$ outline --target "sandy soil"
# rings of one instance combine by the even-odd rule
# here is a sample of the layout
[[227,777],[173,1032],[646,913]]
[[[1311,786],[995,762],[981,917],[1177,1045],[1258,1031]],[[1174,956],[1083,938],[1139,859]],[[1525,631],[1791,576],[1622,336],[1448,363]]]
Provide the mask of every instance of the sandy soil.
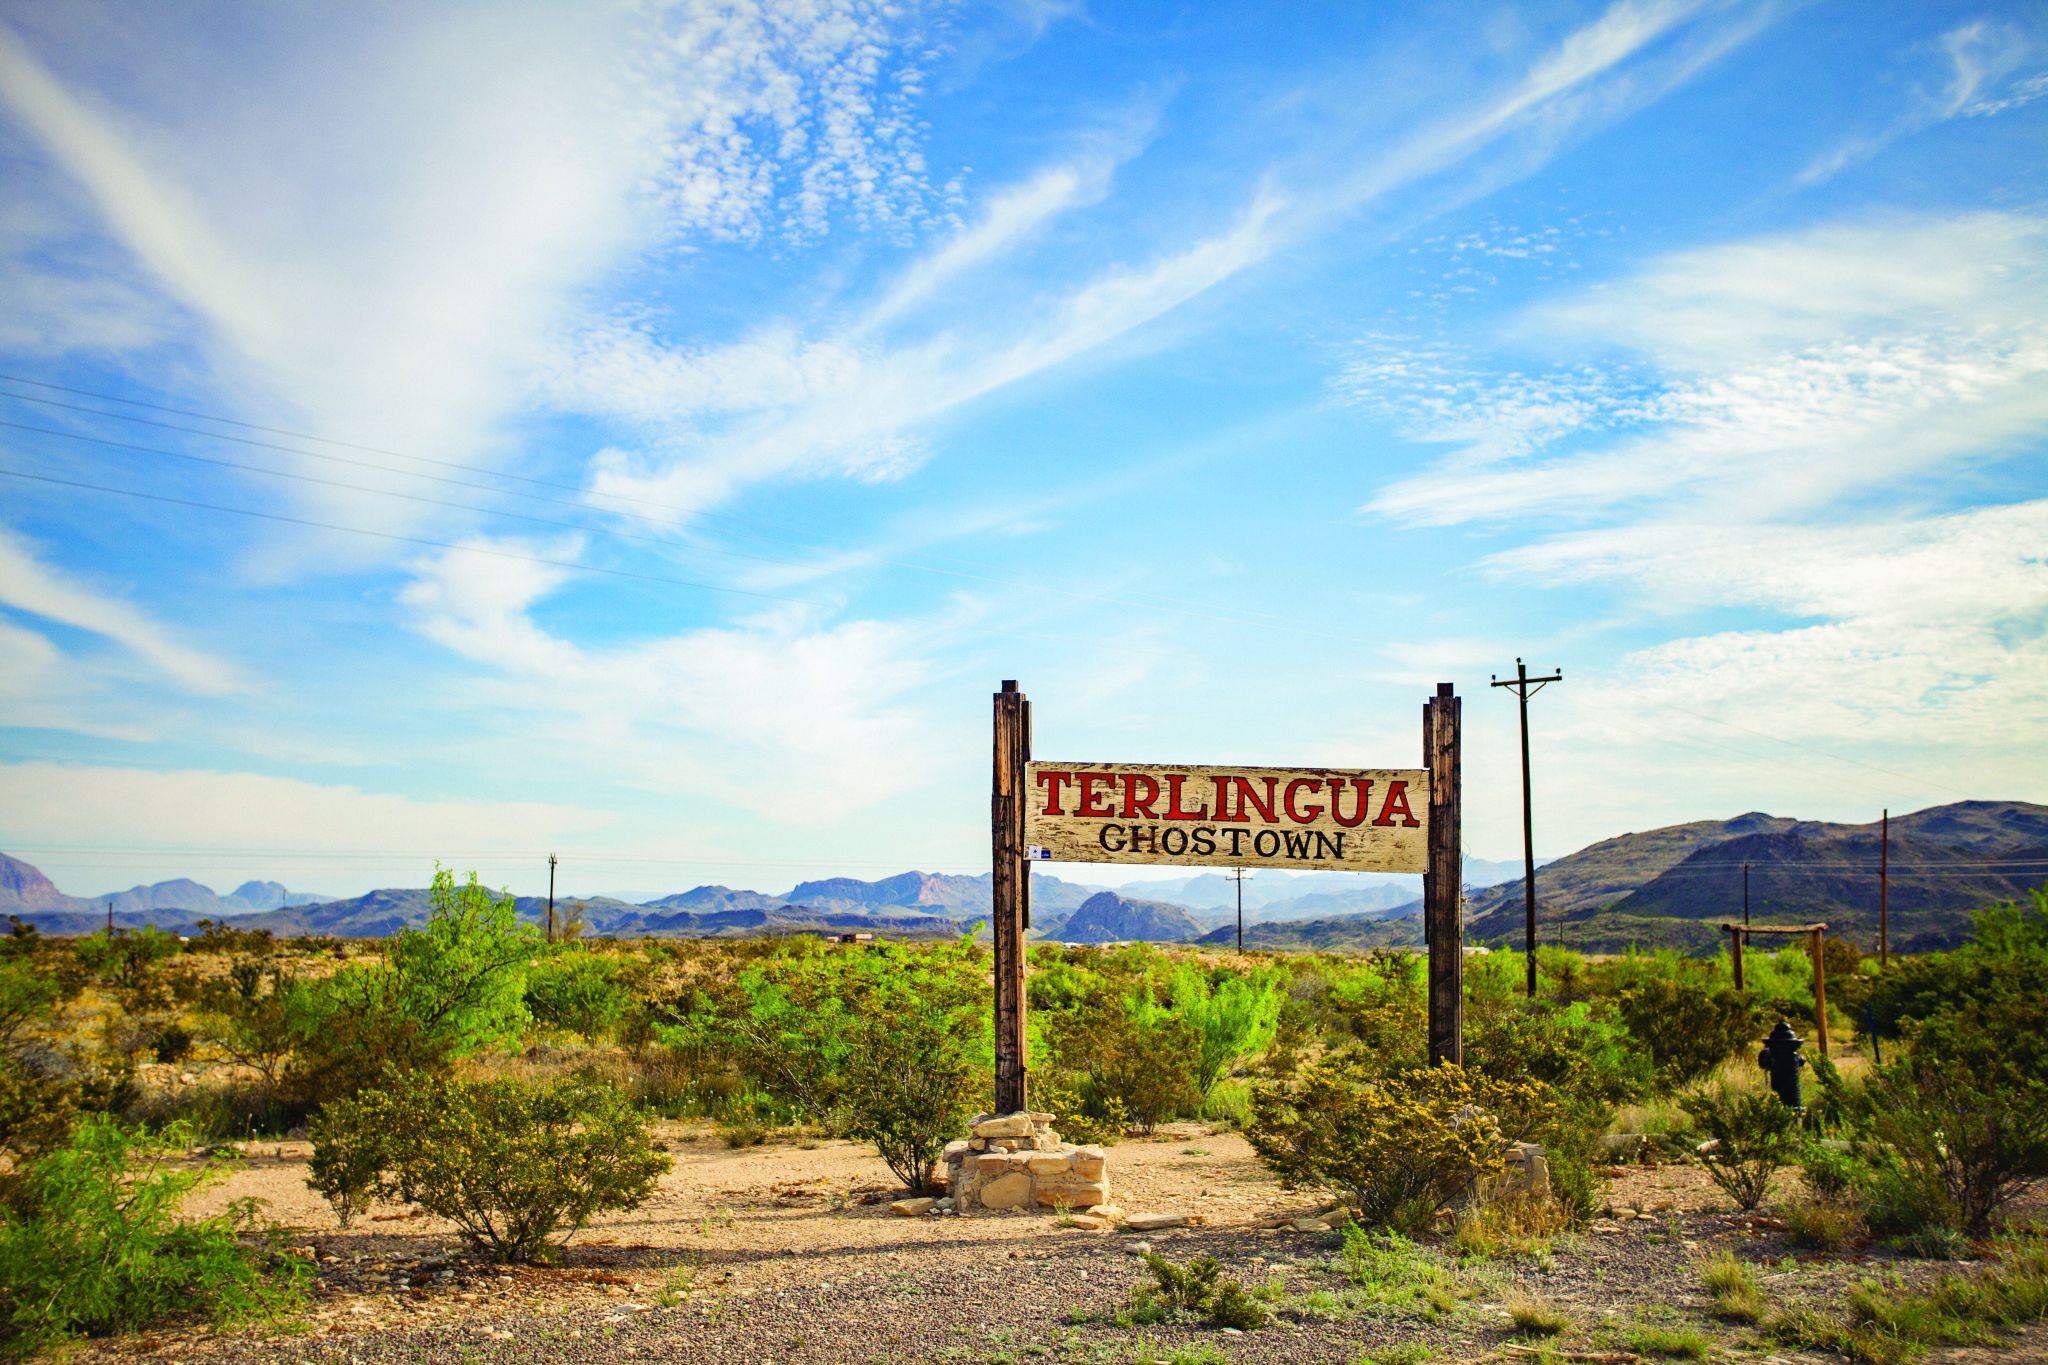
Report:
[[[902,1191],[871,1150],[843,1141],[781,1142],[734,1151],[704,1129],[670,1125],[664,1132],[676,1165],[647,1206],[600,1220],[574,1238],[558,1267],[505,1269],[470,1258],[444,1223],[383,1209],[343,1230],[306,1180],[307,1143],[258,1144],[231,1178],[192,1203],[197,1213],[254,1195],[318,1266],[313,1305],[295,1329],[182,1330],[89,1347],[89,1360],[378,1362],[703,1361],[1150,1361],[1203,1345],[1234,1361],[1346,1361],[1399,1342],[1423,1341],[1443,1360],[1519,1359],[1501,1298],[1519,1286],[1567,1306],[1582,1329],[1633,1319],[1700,1326],[1730,1358],[1772,1359],[1771,1347],[1709,1318],[1695,1260],[1718,1246],[1767,1264],[1766,1288],[1776,1297],[1824,1299],[1877,1266],[1867,1257],[1791,1257],[1771,1221],[1735,1217],[1701,1174],[1680,1166],[1618,1168],[1607,1185],[1611,1216],[1560,1242],[1551,1257],[1505,1259],[1474,1270],[1468,1304],[1441,1324],[1365,1311],[1332,1320],[1299,1313],[1242,1337],[1195,1326],[1116,1328],[1108,1319],[1149,1276],[1133,1252],[1140,1241],[1177,1260],[1208,1251],[1251,1285],[1279,1278],[1293,1294],[1344,1285],[1330,1259],[1340,1238],[1267,1225],[1312,1209],[1315,1199],[1279,1190],[1238,1135],[1184,1126],[1111,1149],[1112,1194],[1124,1212],[1184,1212],[1200,1224],[1149,1236],[1062,1228],[1051,1215],[897,1216],[886,1205]],[[2048,1360],[2048,1333],[2033,1331],[2000,1354],[1952,1353],[1950,1359]]]

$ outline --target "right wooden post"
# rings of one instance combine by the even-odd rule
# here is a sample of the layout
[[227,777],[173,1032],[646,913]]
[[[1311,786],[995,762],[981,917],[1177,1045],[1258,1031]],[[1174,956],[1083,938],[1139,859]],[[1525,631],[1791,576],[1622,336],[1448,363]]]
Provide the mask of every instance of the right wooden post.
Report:
[[1429,1054],[1432,1065],[1444,1062],[1462,1065],[1462,882],[1460,822],[1460,702],[1450,683],[1439,683],[1436,695],[1425,704],[1423,718],[1424,764],[1430,776],[1427,862],[1424,877],[1424,925],[1428,956]]
[[1746,990],[1744,955],[1744,936],[1742,928],[1731,924],[1724,926],[1731,935],[1732,945],[1732,965],[1735,990],[1740,991]]

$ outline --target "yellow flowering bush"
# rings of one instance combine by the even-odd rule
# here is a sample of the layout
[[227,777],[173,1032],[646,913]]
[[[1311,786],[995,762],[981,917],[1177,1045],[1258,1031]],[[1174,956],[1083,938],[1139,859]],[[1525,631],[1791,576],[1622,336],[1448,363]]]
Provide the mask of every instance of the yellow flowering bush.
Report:
[[549,1239],[562,1228],[573,1234],[601,1210],[634,1208],[645,1200],[672,1163],[625,1097],[607,1085],[576,1078],[534,1088],[511,1081],[466,1082],[418,1073],[388,1076],[383,1086],[328,1105],[314,1125],[313,1185],[345,1219],[375,1199],[410,1203],[454,1223],[475,1248],[500,1261],[529,1262],[551,1259],[560,1247]]
[[1414,1228],[1427,1223],[1437,1207],[1467,1191],[1477,1180],[1503,1171],[1506,1146],[1553,1119],[1557,1103],[1541,1082],[1507,1082],[1453,1065],[1407,1069],[1384,1077],[1373,1077],[1355,1056],[1342,1056],[1302,1070],[1294,1086],[1256,1088],[1246,1134],[1258,1155],[1287,1188],[1324,1187],[1336,1192],[1370,1224]]

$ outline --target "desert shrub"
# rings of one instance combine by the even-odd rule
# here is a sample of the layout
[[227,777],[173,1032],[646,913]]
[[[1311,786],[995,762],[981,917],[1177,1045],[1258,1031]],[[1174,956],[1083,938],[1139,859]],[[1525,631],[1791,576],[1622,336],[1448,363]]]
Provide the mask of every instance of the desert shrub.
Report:
[[1086,1076],[1061,1070],[1033,1068],[1028,1099],[1037,1110],[1054,1114],[1054,1126],[1065,1141],[1107,1146],[1116,1144],[1131,1126],[1129,1114],[1118,1097],[1101,1093]]
[[1419,1316],[1433,1320],[1453,1310],[1469,1291],[1446,1266],[1396,1232],[1370,1232],[1355,1222],[1345,1226],[1341,1266],[1361,1299],[1396,1314]]
[[156,1030],[151,1046],[158,1063],[175,1063],[188,1057],[193,1050],[194,1038],[190,1030],[177,1021],[166,1023]]
[[464,1082],[415,1073],[390,1075],[383,1086],[331,1104],[315,1122],[312,1186],[351,1214],[375,1199],[410,1203],[454,1223],[473,1247],[499,1261],[528,1262],[550,1259],[558,1248],[550,1239],[561,1228],[573,1234],[598,1211],[637,1207],[672,1163],[624,1097],[610,1087],[575,1079],[530,1088],[511,1081]]
[[46,1020],[64,994],[63,984],[56,978],[41,970],[25,955],[0,960],[0,1058],[18,1058],[26,1049],[32,1030]]
[[1680,1100],[1706,1140],[1688,1148],[1693,1159],[1742,1210],[1754,1210],[1767,1195],[1776,1172],[1794,1161],[1799,1151],[1799,1115],[1770,1092],[1756,1090],[1734,1091],[1724,1089],[1693,1091]]
[[1337,1191],[1369,1224],[1411,1229],[1425,1225],[1439,1205],[1467,1191],[1477,1179],[1503,1170],[1505,1145],[1550,1121],[1557,1107],[1547,1087],[1531,1082],[1514,1084],[1448,1064],[1375,1079],[1339,1059],[1303,1070],[1294,1086],[1255,1088],[1247,1136],[1261,1160],[1278,1174],[1284,1187],[1321,1186]]
[[1907,1055],[1870,1072],[1860,1091],[1846,1091],[1850,1125],[1877,1153],[1867,1195],[1873,1226],[1904,1232],[1935,1222],[1973,1236],[1985,1236],[1998,1212],[2048,1172],[2048,1085],[2024,1074],[2006,1059],[2005,1038],[1984,1028],[1977,1012],[1939,1014],[1915,1028]]
[[214,1001],[216,1007],[203,1018],[202,1034],[232,1060],[257,1071],[266,1090],[275,1091],[298,1042],[291,1009],[294,984],[289,976],[275,970],[268,974],[269,990],[261,990],[262,977],[253,963],[235,963],[233,989]]
[[[2030,1003],[2038,1010],[2048,998],[2048,891],[2036,890],[2027,904],[2009,903],[1981,910],[1974,915],[1974,941],[1958,950],[1903,959],[1874,982],[1868,1003],[1879,1034],[1902,1038],[1909,1023],[1948,1013],[1977,1011],[1987,1021],[2007,1009],[2017,1018]],[[2037,1027],[2031,1030],[2011,1029],[2005,1035],[2012,1065],[2036,1079],[2048,1080],[2048,1031]]]
[[937,973],[918,972],[870,995],[854,1030],[854,1045],[843,1080],[842,1102],[849,1134],[872,1143],[891,1171],[915,1193],[927,1188],[946,1143],[960,1134],[983,1096],[994,1057],[988,1022],[969,983]]
[[1862,1206],[1851,1199],[1822,1197],[1812,1197],[1787,1200],[1779,1211],[1794,1246],[1820,1251],[1839,1252],[1861,1243],[1868,1232]]
[[1186,963],[1175,972],[1170,985],[1174,1009],[1193,1032],[1196,1042],[1194,1086],[1198,1105],[1206,1103],[1220,1081],[1226,1078],[1241,1061],[1263,1050],[1271,1042],[1282,996],[1272,982],[1250,980],[1231,972],[1209,973]]
[[224,1173],[219,1158],[195,1168],[166,1164],[185,1150],[190,1134],[175,1126],[153,1135],[125,1128],[102,1114],[82,1118],[64,1142],[31,1161],[13,1184],[0,1223],[0,1353],[24,1355],[88,1335],[106,1335],[196,1313],[221,1322],[294,1311],[301,1302],[307,1269],[297,1260],[275,1257],[243,1240],[254,1224],[254,1201],[238,1201],[221,1215],[192,1221],[177,1218],[178,1205],[192,1190]]
[[525,973],[541,942],[532,928],[518,923],[512,898],[495,899],[473,873],[458,887],[450,870],[440,868],[430,890],[431,915],[422,927],[403,931],[387,942],[383,964],[350,963],[325,979],[301,984],[288,992],[284,1008],[297,1051],[287,1070],[287,1086],[301,1105],[309,1109],[357,1093],[392,1071],[443,1072],[459,1057],[516,1040],[529,1020],[525,1005]]
[[838,1102],[839,1082],[851,1053],[856,1014],[847,997],[857,996],[852,979],[836,973],[817,947],[791,945],[789,954],[748,965],[727,985],[715,987],[705,998],[710,1031],[728,1049],[742,1073],[793,1115],[816,1123],[828,1122]]
[[1466,1064],[1503,1081],[1542,1086],[1554,1103],[1543,1125],[1525,1136],[1544,1145],[1555,1197],[1575,1223],[1588,1222],[1600,1201],[1598,1136],[1604,1133],[1618,1105],[1649,1092],[1652,1075],[1650,1059],[1608,1002],[1530,1002],[1495,990],[1474,1003],[1467,1032]]
[[632,996],[619,981],[620,970],[614,959],[578,946],[561,948],[528,972],[525,984],[525,1008],[536,1023],[594,1040],[612,1036],[628,1012]]
[[1200,1048],[1193,1027],[1153,1000],[1149,985],[1140,981],[1127,993],[1105,988],[1092,995],[1083,1006],[1047,1023],[1046,1038],[1061,1067],[1072,1074],[1085,1111],[1104,1119],[1120,1106],[1134,1128],[1149,1133],[1164,1119],[1196,1109],[1200,1103],[1194,1063]]
[[1759,1027],[1756,1012],[1748,999],[1728,986],[1675,975],[1648,979],[1623,991],[1616,1004],[1631,1035],[1647,1047],[1659,1089],[1674,1089],[1706,1078],[1733,1053],[1754,1041]]
[[310,1113],[329,1103],[353,1097],[393,1073],[448,1074],[455,1060],[453,1046],[379,997],[364,998],[362,1009],[346,1009],[336,1002],[351,998],[349,991],[322,991],[318,987],[295,993],[287,1005],[295,1047],[282,1072],[283,1090],[300,1113]]
[[1647,1095],[1653,1078],[1650,1058],[1608,1002],[1574,1002],[1559,1006],[1551,1002],[1493,998],[1469,1001],[1465,1036],[1465,1064],[1507,1083],[1538,1082],[1585,1105],[1611,1107]]
[[[1144,1259],[1157,1288],[1135,1290],[1129,1312],[1133,1318],[1160,1321],[1174,1312],[1200,1316],[1216,1326],[1250,1331],[1265,1325],[1270,1316],[1264,1306],[1251,1296],[1237,1279],[1222,1277],[1220,1263],[1207,1254],[1196,1258],[1182,1267],[1155,1252],[1147,1252]],[[1163,1308],[1168,1312],[1148,1311]]]
[[104,931],[74,940],[72,950],[75,960],[89,976],[117,993],[127,1007],[134,1011],[159,1003],[168,997],[155,975],[158,965],[180,953],[178,938],[149,926],[134,931],[116,930],[111,933]]

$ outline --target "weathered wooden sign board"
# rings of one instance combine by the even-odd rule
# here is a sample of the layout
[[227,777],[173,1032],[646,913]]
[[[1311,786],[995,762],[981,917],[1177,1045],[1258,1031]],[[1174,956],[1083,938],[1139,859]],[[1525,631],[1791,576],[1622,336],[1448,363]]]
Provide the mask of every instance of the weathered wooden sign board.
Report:
[[1427,770],[1322,770],[1032,762],[1026,766],[1026,856],[1057,861],[1400,872],[1424,872],[1428,848],[1429,776]]
[[1459,700],[1446,682],[1423,707],[1423,767],[1410,770],[1286,769],[1031,761],[1031,704],[1010,680],[994,698],[992,822],[997,1111],[1007,1113],[1026,1109],[1024,946],[1029,924],[1030,863],[1035,860],[1423,873],[1429,989],[1429,1050],[1432,1061],[1462,1061],[1462,959]]

